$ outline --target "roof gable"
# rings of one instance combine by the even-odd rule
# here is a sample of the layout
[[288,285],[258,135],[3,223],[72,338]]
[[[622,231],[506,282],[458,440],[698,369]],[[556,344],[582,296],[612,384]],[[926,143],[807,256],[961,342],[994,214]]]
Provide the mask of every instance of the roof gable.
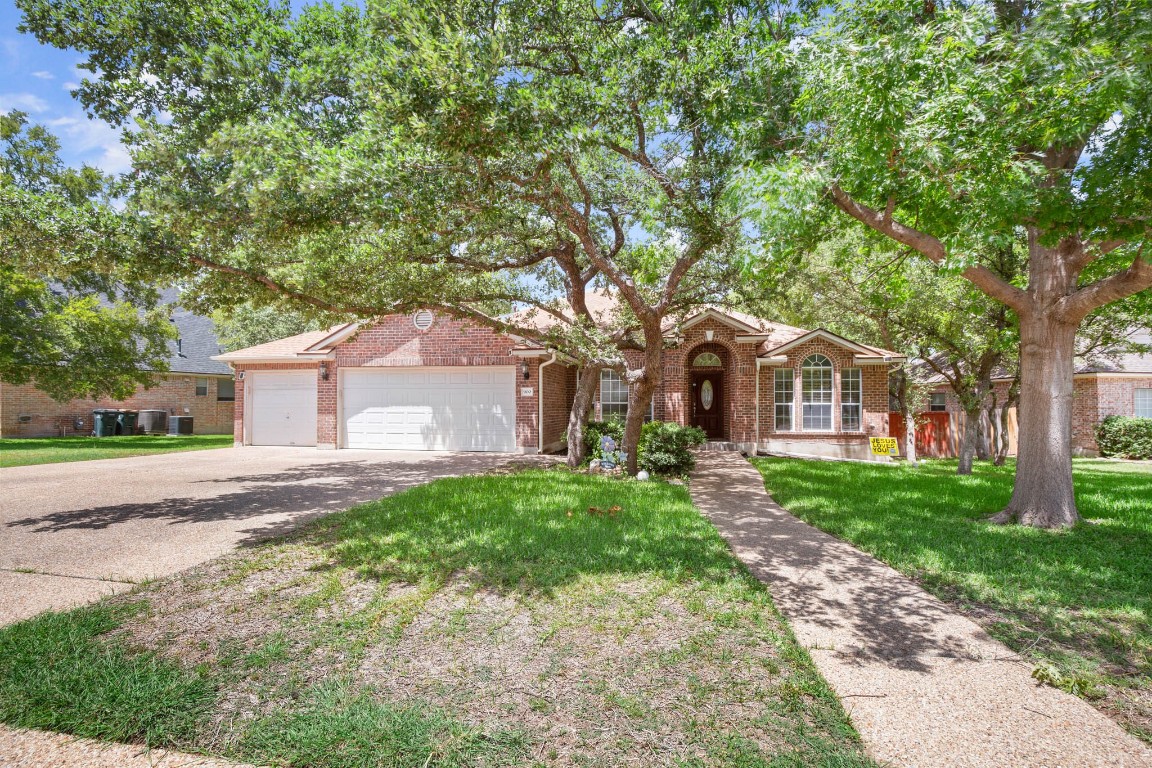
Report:
[[883,358],[891,358],[897,360],[903,360],[904,356],[892,351],[857,343],[822,328],[818,328],[803,334],[780,345],[763,350],[760,356],[767,357],[778,356],[808,341],[820,339],[850,350],[860,357]]

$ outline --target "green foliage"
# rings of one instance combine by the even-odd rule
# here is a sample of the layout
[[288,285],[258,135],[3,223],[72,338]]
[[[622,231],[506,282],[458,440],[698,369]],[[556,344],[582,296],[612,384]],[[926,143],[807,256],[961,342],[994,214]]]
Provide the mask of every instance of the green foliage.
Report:
[[278,712],[257,720],[243,736],[237,751],[245,760],[257,763],[318,768],[367,768],[374,766],[425,768],[432,766],[443,768],[489,767],[518,764],[525,750],[525,741],[520,734],[509,731],[486,732],[480,728],[464,725],[439,711],[420,706],[399,706],[379,700],[369,690],[358,690],[344,681],[328,681],[309,690],[299,708]]
[[1152,459],[1152,418],[1114,416],[1105,417],[1096,427],[1096,439],[1103,456],[1127,459]]
[[291,307],[269,306],[258,306],[247,302],[237,305],[220,309],[212,313],[212,318],[222,349],[232,351],[257,345],[310,331],[320,330],[328,326],[323,319],[316,319],[295,311]]
[[654,474],[671,475],[685,474],[694,468],[696,461],[690,449],[706,442],[707,437],[704,431],[696,427],[679,425],[673,422],[651,421],[643,426],[639,446],[639,463],[640,467]]
[[0,325],[5,329],[0,338],[0,378],[10,384],[31,383],[60,402],[80,397],[121,399],[154,382],[154,374],[168,369],[169,343],[176,335],[163,309],[142,309],[131,302],[101,303],[96,296],[82,295],[59,289],[7,266],[0,266]]
[[152,382],[151,372],[167,370],[169,341],[176,337],[165,313],[155,307],[157,295],[133,270],[124,266],[135,242],[116,210],[109,204],[110,181],[93,168],[67,169],[58,158],[59,141],[42,127],[29,124],[24,113],[0,114],[0,315],[0,378],[11,384],[31,383],[58,400],[106,396],[121,398]]
[[587,460],[601,458],[600,440],[606,435],[611,437],[619,449],[623,441],[624,423],[623,418],[610,418],[603,421],[590,421],[585,425],[584,436]]
[[756,459],[767,489],[782,506],[811,524],[849,542],[909,576],[942,599],[979,608],[971,612],[995,636],[1023,655],[1054,668],[1053,682],[1083,694],[1102,686],[1118,693],[1108,699],[1118,705],[1109,711],[1152,742],[1138,696],[1133,697],[1124,689],[1152,690],[1152,569],[1148,569],[1148,552],[1152,550],[1152,472],[1140,465],[1078,459],[1073,461],[1078,506],[1090,523],[1060,532],[988,524],[986,516],[1002,508],[1010,496],[1014,467],[978,465],[971,476],[956,476],[954,461],[928,461],[919,467],[807,461],[790,459]]
[[[698,428],[682,426],[673,422],[650,421],[644,424],[639,443],[638,467],[654,474],[669,475],[685,474],[694,467],[695,461],[690,449],[706,442],[706,434]],[[584,436],[588,460],[599,458],[601,454],[600,441],[604,434],[612,437],[618,447],[623,443],[624,423],[622,419],[614,418],[604,421],[589,421],[585,428]]]
[[141,743],[151,746],[181,746],[191,741],[214,699],[214,688],[203,674],[190,671],[170,660],[129,649],[124,637],[108,635],[136,610],[134,608],[97,606],[64,613],[46,613],[26,621],[0,629],[0,720],[12,726],[65,732],[98,739]]

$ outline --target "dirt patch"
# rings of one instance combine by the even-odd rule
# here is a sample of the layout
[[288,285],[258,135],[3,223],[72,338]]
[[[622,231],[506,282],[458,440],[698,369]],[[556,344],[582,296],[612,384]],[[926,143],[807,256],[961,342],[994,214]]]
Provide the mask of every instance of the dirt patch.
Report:
[[699,589],[652,581],[603,579],[579,583],[549,601],[496,594],[460,580],[439,592],[396,641],[372,647],[359,671],[359,679],[391,699],[416,698],[466,714],[467,721],[483,727],[520,723],[538,744],[536,757],[552,765],[621,764],[662,765],[685,759],[705,759],[714,746],[703,732],[736,732],[770,754],[779,748],[779,735],[773,727],[774,693],[785,677],[774,648],[762,633],[775,629],[762,613],[720,628],[712,615],[690,612],[685,603],[703,603]]

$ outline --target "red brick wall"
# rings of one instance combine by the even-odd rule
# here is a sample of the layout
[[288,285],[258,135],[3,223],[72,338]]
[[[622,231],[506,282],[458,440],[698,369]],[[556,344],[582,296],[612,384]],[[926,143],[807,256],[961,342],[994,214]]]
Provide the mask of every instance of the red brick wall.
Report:
[[571,404],[575,396],[576,367],[566,365],[560,362],[554,362],[543,369],[544,388],[543,392],[544,402],[544,450],[564,440],[566,435]]
[[[49,396],[31,386],[0,383],[0,437],[38,437],[77,434],[73,423],[82,418],[85,426],[78,434],[90,434],[92,427],[92,410],[96,408],[141,409],[160,409],[168,411],[170,415],[191,415],[195,434],[225,434],[232,430],[234,403],[217,400],[217,380],[228,378],[217,375],[201,377],[180,373],[163,375],[152,389],[140,389],[134,396],[122,401],[107,399],[78,399],[63,403],[52,400]],[[195,395],[195,378],[208,378],[208,395]],[[241,395],[237,386],[237,399]]]
[[[700,352],[712,351],[722,359],[724,374],[724,418],[726,439],[739,443],[761,443],[774,434],[786,435],[790,438],[830,443],[858,443],[870,436],[885,436],[888,432],[888,369],[886,365],[855,365],[852,351],[823,340],[810,341],[788,352],[787,358],[795,373],[796,419],[799,419],[801,390],[799,372],[803,359],[817,351],[832,359],[834,370],[834,433],[805,433],[799,430],[786,433],[773,433],[774,368],[766,367],[760,371],[759,435],[756,434],[756,344],[736,342],[737,330],[710,317],[686,330],[683,344],[665,353],[662,383],[655,396],[654,418],[689,424],[692,407],[692,362]],[[840,373],[843,367],[860,367],[862,372],[863,415],[861,432],[840,432]],[[639,364],[640,353],[627,353],[631,364]],[[706,331],[713,331],[713,341],[707,341]],[[596,416],[600,415],[597,396]]]
[[[1075,388],[1077,396],[1073,411],[1073,448],[1079,452],[1096,453],[1099,449],[1095,437],[1095,426],[1109,415],[1135,416],[1135,391],[1139,388],[1152,388],[1152,374],[1145,376],[1119,376],[1099,375],[1095,377],[1076,377]],[[1095,411],[1086,408],[1078,409],[1081,391],[1088,400],[1088,393],[1094,393]]]
[[[336,346],[334,359],[327,361],[329,375],[326,381],[317,377],[317,446],[323,448],[332,448],[338,445],[338,370],[342,367],[460,366],[498,365],[516,366],[517,415],[516,420],[517,444],[523,448],[536,449],[538,440],[538,360],[528,359],[529,378],[525,380],[521,372],[522,359],[512,356],[514,340],[476,325],[437,314],[432,326],[423,332],[414,326],[410,315],[389,316],[374,326],[362,328],[352,337]],[[318,367],[318,362],[277,364],[237,364],[237,370],[286,370]],[[234,427],[238,442],[243,441],[242,385],[237,387],[238,406]],[[533,387],[533,395],[525,398],[519,395],[522,387]]]
[[[773,366],[762,369],[761,431],[763,437],[786,437],[792,439],[837,443],[862,442],[869,436],[887,436],[889,430],[888,419],[888,366],[883,364],[860,365],[855,362],[852,351],[822,339],[813,339],[787,351],[788,366],[793,372],[794,405],[793,416],[794,431],[777,433],[774,426],[775,394]],[[833,363],[833,433],[806,432],[802,431],[802,390],[801,371],[804,360],[814,354],[823,354]],[[841,378],[843,368],[861,368],[862,410],[861,430],[846,432],[841,430]]]

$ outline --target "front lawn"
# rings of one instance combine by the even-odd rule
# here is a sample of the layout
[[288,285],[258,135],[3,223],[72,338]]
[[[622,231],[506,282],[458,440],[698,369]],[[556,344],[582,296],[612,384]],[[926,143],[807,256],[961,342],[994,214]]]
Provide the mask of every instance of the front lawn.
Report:
[[753,462],[764,476],[767,489],[779,503],[804,520],[859,547],[915,579],[938,596],[955,604],[1006,644],[1036,661],[1040,678],[1087,698],[1146,741],[1152,741],[1152,465],[1077,459],[1074,470],[1079,510],[1091,523],[1060,532],[987,524],[984,519],[1005,506],[1010,496],[1014,467],[996,468],[981,462],[971,477],[956,476],[954,462],[930,462],[918,469],[904,465],[843,463],[769,458]]
[[232,434],[220,435],[192,435],[172,436],[162,435],[116,436],[99,438],[84,436],[56,438],[10,438],[0,439],[0,467],[11,467],[29,465],[91,460],[230,447],[234,442]]
[[537,469],[514,473],[442,480],[323,519],[287,539],[248,549],[91,607],[40,617],[0,631],[0,719],[8,724],[176,747],[278,766],[593,766],[871,766],[839,703],[777,613],[766,590],[731,554],[713,526],[698,513],[682,486]]

